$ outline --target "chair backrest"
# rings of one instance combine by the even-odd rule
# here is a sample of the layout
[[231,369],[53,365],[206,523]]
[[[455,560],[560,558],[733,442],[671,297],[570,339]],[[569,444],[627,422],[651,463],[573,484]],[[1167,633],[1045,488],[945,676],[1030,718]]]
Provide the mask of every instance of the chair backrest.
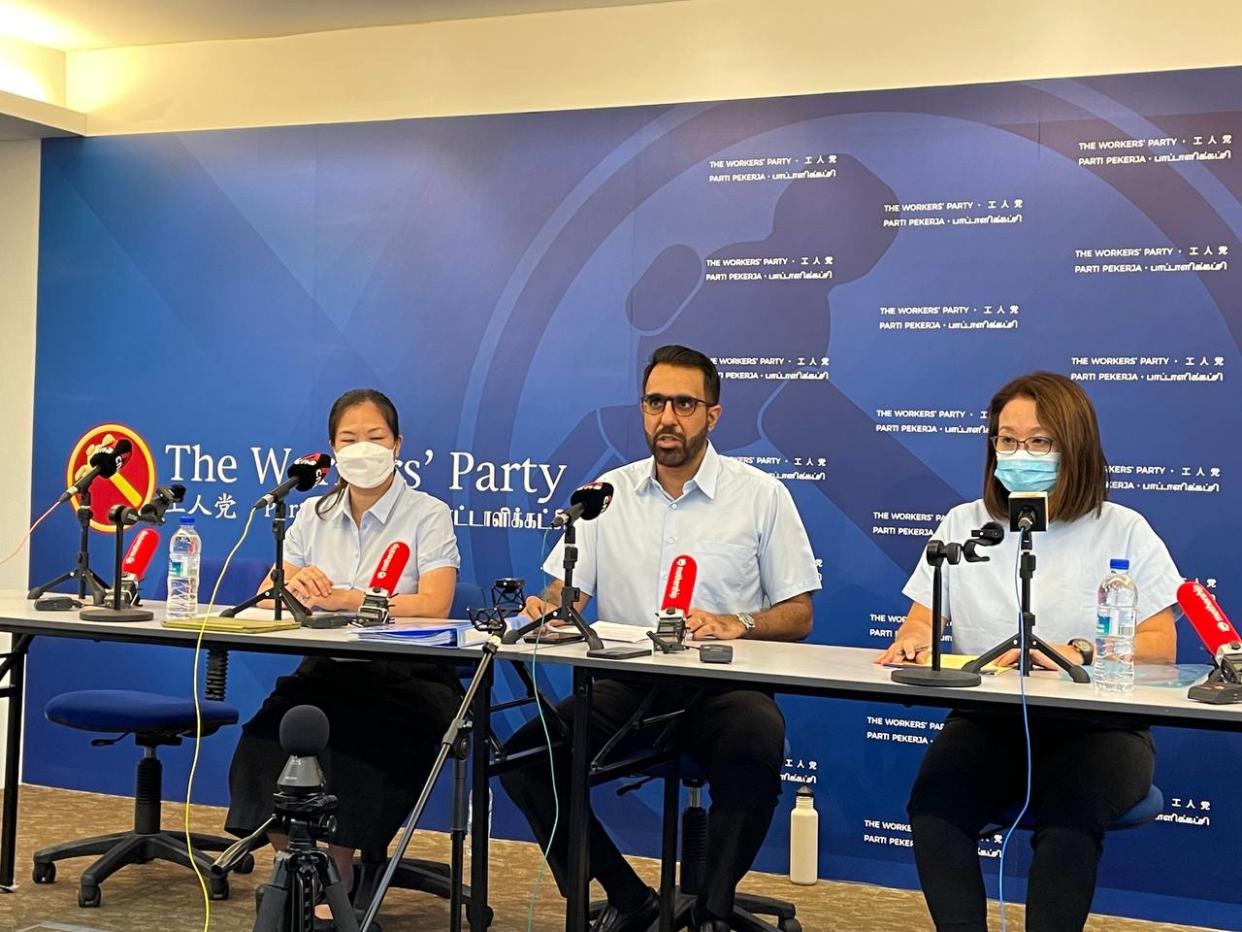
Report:
[[469,618],[468,609],[480,609],[488,606],[482,589],[475,583],[459,580],[456,585],[453,602],[450,611],[449,617],[454,620],[464,620]]
[[[229,606],[239,603],[255,594],[271,569],[271,563],[262,559],[235,557],[230,564],[216,599],[218,605]],[[224,563],[223,558],[203,555],[200,564],[199,601],[205,603],[210,599]],[[167,598],[167,578],[161,574],[154,582],[145,596],[157,602]]]

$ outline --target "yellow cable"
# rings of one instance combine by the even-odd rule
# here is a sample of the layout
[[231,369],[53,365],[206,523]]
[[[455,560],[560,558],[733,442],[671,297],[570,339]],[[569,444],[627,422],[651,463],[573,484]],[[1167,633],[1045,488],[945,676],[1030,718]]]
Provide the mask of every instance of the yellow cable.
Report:
[[207,883],[194,858],[191,837],[192,812],[191,807],[192,790],[200,754],[202,738],[202,716],[198,688],[199,662],[207,622],[213,611],[220,586],[231,561],[248,534],[256,511],[251,510],[241,535],[226,557],[212,592],[207,610],[202,617],[202,623],[199,628],[194,651],[192,684],[195,712],[195,739],[193,756],[186,791],[184,811],[184,829],[186,844],[190,854],[190,862],[203,892],[205,912],[203,932],[209,932],[211,918],[210,895]]

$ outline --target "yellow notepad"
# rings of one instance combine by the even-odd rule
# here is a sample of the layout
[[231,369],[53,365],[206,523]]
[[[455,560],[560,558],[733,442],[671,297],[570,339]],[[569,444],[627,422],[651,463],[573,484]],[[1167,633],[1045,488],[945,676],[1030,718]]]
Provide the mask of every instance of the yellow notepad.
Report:
[[162,626],[177,629],[197,631],[201,629],[212,632],[231,633],[262,633],[299,628],[297,621],[291,618],[283,618],[279,620],[272,618],[253,618],[210,616],[200,617],[165,619],[161,622]]

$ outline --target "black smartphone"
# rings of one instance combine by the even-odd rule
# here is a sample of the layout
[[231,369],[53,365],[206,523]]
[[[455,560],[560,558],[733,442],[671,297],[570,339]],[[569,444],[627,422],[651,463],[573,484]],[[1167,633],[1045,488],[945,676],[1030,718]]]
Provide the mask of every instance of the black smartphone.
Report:
[[524,636],[523,641],[527,643],[538,643],[542,645],[551,644],[565,644],[586,640],[575,628],[544,628],[541,632],[533,631]]

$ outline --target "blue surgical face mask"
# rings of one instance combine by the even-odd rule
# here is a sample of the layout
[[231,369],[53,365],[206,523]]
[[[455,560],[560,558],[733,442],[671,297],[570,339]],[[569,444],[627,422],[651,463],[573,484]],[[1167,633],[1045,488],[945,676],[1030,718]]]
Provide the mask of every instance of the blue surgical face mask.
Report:
[[998,454],[994,474],[1009,492],[1047,492],[1055,486],[1058,477],[1061,457],[1061,453],[1053,452],[1036,457],[1022,448],[1009,455]]

